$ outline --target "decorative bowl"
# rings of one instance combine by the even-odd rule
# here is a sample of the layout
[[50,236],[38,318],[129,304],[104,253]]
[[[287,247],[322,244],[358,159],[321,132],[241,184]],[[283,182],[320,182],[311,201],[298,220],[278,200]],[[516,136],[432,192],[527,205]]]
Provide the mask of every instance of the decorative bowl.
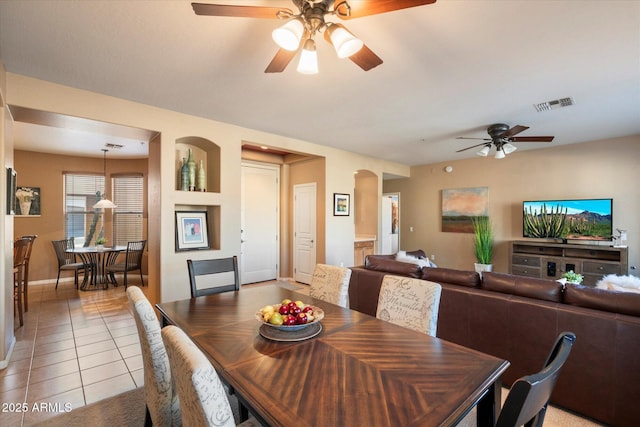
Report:
[[[275,325],[268,322],[264,321],[262,314],[261,309],[256,312],[255,315],[257,321],[272,328],[282,331],[297,331],[306,328],[319,322],[324,318],[324,311],[320,308],[315,306],[311,306],[313,311],[313,315],[314,317],[313,321],[302,324],[288,325]],[[281,305],[282,304],[273,304],[276,313]]]

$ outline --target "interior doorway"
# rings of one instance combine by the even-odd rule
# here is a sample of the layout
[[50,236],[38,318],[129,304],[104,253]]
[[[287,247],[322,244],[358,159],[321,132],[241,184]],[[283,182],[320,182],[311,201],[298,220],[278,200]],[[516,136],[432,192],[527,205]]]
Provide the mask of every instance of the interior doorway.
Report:
[[400,246],[400,218],[399,207],[400,193],[385,193],[382,197],[382,219],[380,245],[380,253],[385,254],[393,254],[397,253]]

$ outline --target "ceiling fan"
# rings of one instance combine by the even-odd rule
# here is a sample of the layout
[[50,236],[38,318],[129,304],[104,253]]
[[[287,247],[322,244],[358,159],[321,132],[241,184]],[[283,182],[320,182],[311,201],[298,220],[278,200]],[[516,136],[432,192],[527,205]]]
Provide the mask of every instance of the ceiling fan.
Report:
[[334,47],[339,58],[348,58],[365,71],[369,70],[381,64],[382,60],[342,24],[326,21],[326,18],[333,15],[346,20],[434,3],[437,0],[291,0],[299,11],[296,15],[292,10],[286,8],[262,6],[244,6],[197,3],[191,3],[196,15],[282,19],[288,22],[273,31],[272,36],[280,48],[266,69],[264,73],[277,73],[283,71],[300,50],[302,50],[298,71],[302,73],[311,74],[317,73],[317,57],[315,43],[315,35],[324,31],[324,39]]
[[457,137],[456,139],[472,139],[483,140],[484,142],[456,151],[459,152],[482,146],[484,147],[475,154],[482,156],[487,156],[491,149],[492,143],[496,148],[495,159],[501,159],[518,148],[511,143],[516,142],[552,142],[555,136],[523,136],[517,137],[516,135],[528,129],[528,126],[517,125],[511,128],[506,124],[499,123],[490,125],[487,129],[490,138]]

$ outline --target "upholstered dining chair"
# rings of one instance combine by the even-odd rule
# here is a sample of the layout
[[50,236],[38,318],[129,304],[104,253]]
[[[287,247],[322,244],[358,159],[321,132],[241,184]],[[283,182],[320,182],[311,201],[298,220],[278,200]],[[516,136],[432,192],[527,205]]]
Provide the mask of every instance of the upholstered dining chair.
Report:
[[26,254],[25,258],[25,262],[23,283],[24,305],[24,312],[28,311],[28,295],[29,273],[29,265],[32,252],[35,241],[38,235],[26,235],[21,237],[21,239],[28,239],[29,243]]
[[[236,426],[232,410],[223,385],[215,369],[207,358],[202,352],[181,329],[170,324],[162,329],[162,338],[165,344],[180,401],[182,417],[182,426],[187,427],[202,427],[206,426],[225,427],[231,427]],[[250,418],[237,426],[251,427],[260,425],[254,418]]]
[[170,365],[166,350],[161,335],[161,328],[154,309],[140,288],[136,286],[131,286],[125,290],[132,309],[138,332],[142,353],[144,372],[144,386],[146,405],[145,426],[181,426],[181,416],[179,399],[172,382]]
[[23,313],[25,309],[24,305],[25,291],[24,283],[26,271],[26,261],[28,250],[29,250],[30,240],[25,238],[19,238],[14,241],[13,263],[14,283],[14,303],[18,314],[20,326],[24,325]]
[[200,260],[187,260],[191,293],[192,298],[200,296],[239,290],[240,286],[237,256],[224,258]]
[[115,273],[122,273],[125,289],[127,289],[127,273],[130,271],[134,271],[139,270],[142,287],[144,284],[142,270],[142,264],[143,252],[146,244],[146,240],[142,240],[140,241],[131,241],[127,243],[127,249],[126,249],[124,262],[116,263],[105,266],[105,270],[109,275],[113,283],[117,286],[117,282],[115,278]]
[[56,288],[57,290],[61,271],[74,271],[74,281],[77,290],[78,287],[78,274],[81,269],[84,273],[84,280],[86,280],[87,275],[92,267],[76,260],[75,254],[67,252],[67,249],[71,249],[75,247],[74,238],[67,238],[69,239],[57,240],[53,240],[52,242],[56,255],[58,263],[58,271],[55,290]]
[[501,409],[497,422],[495,427],[514,427],[524,425],[528,427],[542,427],[544,420],[548,403],[560,372],[569,355],[576,338],[575,334],[571,332],[561,332],[558,337],[541,371],[535,374],[522,377],[514,382]]
[[351,270],[348,268],[322,264],[317,264],[314,269],[310,286],[309,295],[312,297],[347,308],[349,307],[349,297],[348,293],[351,274]]
[[401,276],[385,275],[380,289],[376,317],[394,324],[436,337],[438,315],[441,292],[441,285],[429,281]]

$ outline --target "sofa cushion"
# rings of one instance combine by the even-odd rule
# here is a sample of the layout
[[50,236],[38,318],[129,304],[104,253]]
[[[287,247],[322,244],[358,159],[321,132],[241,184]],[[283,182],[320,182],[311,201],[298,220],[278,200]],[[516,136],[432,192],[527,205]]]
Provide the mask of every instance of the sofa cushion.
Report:
[[640,316],[640,294],[612,291],[580,285],[571,284],[567,284],[564,293],[564,303],[571,305],[578,306],[634,316]]
[[515,295],[554,302],[561,302],[562,298],[562,284],[554,280],[539,279],[492,272],[484,272],[481,285],[482,288],[487,290]]
[[366,257],[365,265],[365,269],[376,271],[385,272],[394,275],[398,275],[416,278],[421,278],[422,274],[422,270],[419,265],[397,261],[394,259],[392,254],[390,259],[386,255],[372,256],[371,255]]
[[422,279],[432,281],[438,283],[446,283],[475,288],[479,287],[481,282],[479,274],[474,271],[469,271],[441,268],[434,268],[424,267],[422,270]]

